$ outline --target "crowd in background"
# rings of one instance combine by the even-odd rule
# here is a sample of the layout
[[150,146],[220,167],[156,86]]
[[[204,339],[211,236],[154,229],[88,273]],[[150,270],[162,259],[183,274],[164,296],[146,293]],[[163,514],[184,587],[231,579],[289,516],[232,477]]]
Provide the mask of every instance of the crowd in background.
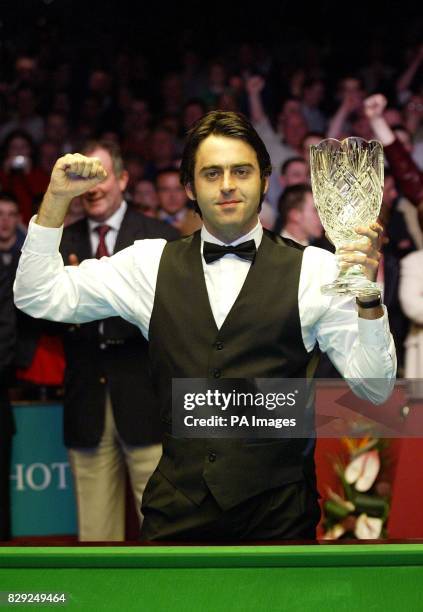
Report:
[[[422,262],[423,236],[419,221],[423,224],[423,45],[417,36],[402,39],[403,45],[394,47],[386,31],[380,29],[362,45],[334,36],[324,44],[282,26],[279,38],[270,36],[265,43],[249,37],[222,45],[223,33],[213,41],[213,19],[202,42],[175,22],[174,38],[157,37],[160,54],[152,43],[155,25],[151,23],[149,45],[138,39],[126,21],[127,32],[109,17],[109,22],[80,20],[80,30],[67,30],[64,17],[61,24],[41,19],[9,35],[4,31],[0,46],[0,272],[2,280],[0,296],[0,404],[6,402],[5,389],[12,386],[12,399],[39,399],[61,396],[64,367],[63,348],[54,328],[11,309],[11,285],[28,223],[37,210],[46,189],[53,165],[62,154],[80,151],[90,139],[110,142],[119,145],[129,177],[123,197],[130,207],[142,214],[165,221],[185,236],[202,225],[179,182],[178,169],[186,132],[208,110],[219,109],[246,113],[264,141],[272,159],[273,171],[261,214],[262,225],[300,243],[333,249],[326,239],[315,208],[310,184],[309,147],[327,137],[340,139],[350,136],[382,140],[386,154],[385,184],[380,219],[386,233],[379,275],[399,358],[399,373],[423,379],[423,289]],[[0,444],[4,453],[10,453],[11,418],[0,408],[0,432],[10,445]],[[66,226],[84,217],[83,205],[77,198],[71,205]],[[63,9],[69,12],[70,3],[63,2]],[[320,375],[334,375],[327,370]]]
[[[90,60],[81,63],[83,51],[65,44],[56,52],[61,30],[45,25],[33,34],[30,51],[8,41],[2,47],[0,86],[0,255],[4,265],[16,265],[28,222],[36,212],[45,191],[54,162],[64,153],[79,151],[87,140],[100,138],[120,144],[129,179],[125,195],[128,204],[147,216],[159,218],[173,225],[184,235],[198,228],[202,221],[195,215],[178,180],[177,170],[186,132],[208,109],[238,110],[248,115],[268,148],[274,168],[261,217],[264,226],[285,234],[299,242],[327,247],[310,194],[309,147],[326,137],[341,138],[353,135],[369,139],[378,136],[364,102],[371,94],[383,93],[389,102],[379,113],[390,129],[401,152],[413,167],[404,167],[404,159],[387,168],[381,218],[386,228],[385,263],[395,268],[388,280],[399,277],[399,259],[423,246],[417,211],[423,192],[418,172],[423,169],[423,90],[422,81],[423,45],[415,41],[392,61],[389,44],[380,39],[371,41],[362,63],[350,70],[334,69],[337,46],[324,50],[304,40],[305,51],[290,59],[272,52],[272,46],[246,42],[210,56],[191,47],[176,49],[167,70],[152,58],[124,44],[109,53],[93,54]],[[62,371],[60,348],[51,337],[39,346],[39,333],[19,365],[18,378],[45,386],[59,385]],[[398,300],[398,279],[392,288],[391,321],[395,330],[401,367],[403,363],[403,345],[410,325]],[[84,213],[78,200],[73,202],[66,223],[77,221]],[[48,351],[57,352],[56,367],[39,365]],[[36,355],[39,366],[31,369],[31,363]]]

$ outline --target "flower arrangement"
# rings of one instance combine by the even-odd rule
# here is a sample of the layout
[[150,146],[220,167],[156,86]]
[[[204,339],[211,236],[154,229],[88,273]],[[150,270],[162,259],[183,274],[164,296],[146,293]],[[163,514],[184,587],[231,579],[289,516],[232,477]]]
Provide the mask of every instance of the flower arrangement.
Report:
[[391,488],[389,483],[381,477],[382,463],[386,463],[384,452],[387,446],[387,441],[367,436],[361,439],[349,438],[342,438],[342,442],[348,451],[349,459],[347,464],[339,457],[334,460],[334,468],[340,480],[344,493],[340,495],[328,488],[328,497],[324,505],[324,524],[325,532],[323,538],[330,540],[346,537],[361,539],[374,539],[386,537],[386,522],[389,515]]

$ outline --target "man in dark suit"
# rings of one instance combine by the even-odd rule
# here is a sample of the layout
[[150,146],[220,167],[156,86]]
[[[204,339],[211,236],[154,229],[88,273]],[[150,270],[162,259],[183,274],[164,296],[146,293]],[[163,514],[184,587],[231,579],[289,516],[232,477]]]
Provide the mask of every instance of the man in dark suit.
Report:
[[[63,336],[66,362],[64,408],[64,440],[67,447],[75,480],[78,508],[79,539],[84,540],[108,541],[124,539],[125,463],[128,470],[138,514],[145,485],[159,459],[161,452],[161,431],[158,407],[150,376],[148,357],[148,343],[142,336],[138,328],[118,316],[103,321],[67,326]],[[82,201],[87,217],[65,228],[61,242],[60,251],[66,263],[75,264],[89,258],[111,255],[133,244],[136,240],[148,238],[177,238],[178,232],[166,224],[146,217],[130,208],[122,198],[128,178],[118,149],[109,143],[93,141],[85,150],[86,155],[99,157],[108,173],[106,181],[82,195]]]

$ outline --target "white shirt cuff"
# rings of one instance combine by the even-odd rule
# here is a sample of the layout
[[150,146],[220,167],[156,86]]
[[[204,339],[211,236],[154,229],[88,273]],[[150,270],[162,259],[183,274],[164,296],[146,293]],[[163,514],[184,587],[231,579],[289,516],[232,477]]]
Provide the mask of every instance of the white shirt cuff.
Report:
[[384,312],[383,317],[371,320],[365,319],[358,317],[358,328],[360,343],[365,346],[386,347],[389,342],[390,336],[388,317],[386,306],[382,305]]
[[35,222],[35,214],[31,219],[28,228],[28,232],[22,250],[25,251],[29,251],[41,255],[54,255],[58,253],[63,231],[63,225],[59,228],[52,228],[39,225]]

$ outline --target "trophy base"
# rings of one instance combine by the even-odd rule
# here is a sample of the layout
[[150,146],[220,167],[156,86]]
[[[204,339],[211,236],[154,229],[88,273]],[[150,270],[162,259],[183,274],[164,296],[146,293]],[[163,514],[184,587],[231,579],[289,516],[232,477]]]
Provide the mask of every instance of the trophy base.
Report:
[[378,284],[369,280],[366,277],[354,276],[348,277],[339,277],[332,283],[330,283],[321,287],[321,294],[330,296],[343,295],[360,296],[373,295],[380,292],[380,288]]

